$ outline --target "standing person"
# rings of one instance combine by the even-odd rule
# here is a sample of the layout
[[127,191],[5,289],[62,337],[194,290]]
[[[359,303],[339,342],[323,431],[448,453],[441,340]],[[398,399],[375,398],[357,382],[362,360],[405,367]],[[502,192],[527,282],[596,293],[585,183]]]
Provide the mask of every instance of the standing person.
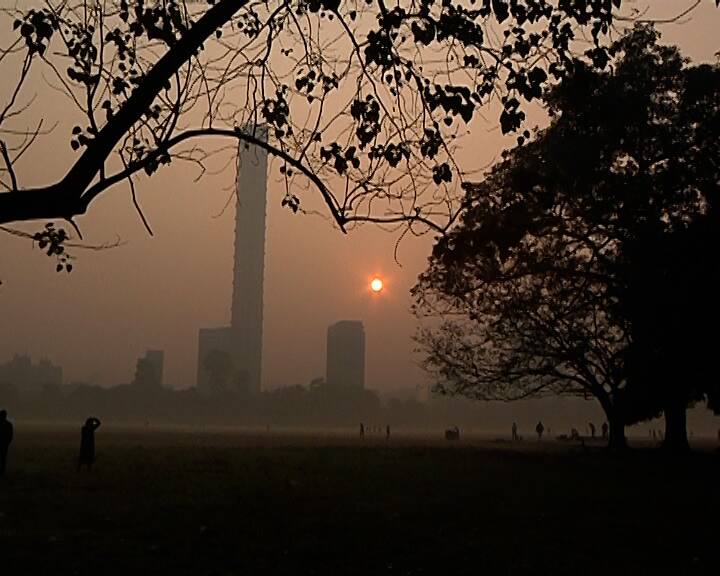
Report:
[[386,440],[388,440],[389,442],[390,436],[390,424],[386,425]]
[[591,422],[590,421],[588,425],[589,427],[591,438],[595,439],[596,431],[595,425]]
[[544,431],[544,427],[541,421],[539,421],[536,427],[536,432],[538,436],[538,440],[541,440]]
[[11,422],[7,420],[7,414],[6,410],[0,410],[0,476],[4,475],[6,466],[7,457],[9,446],[13,438],[13,426]]
[[518,439],[518,429],[517,424],[518,423],[514,422],[512,424],[512,439],[513,441],[517,441]]
[[365,428],[363,423],[361,421],[360,426],[360,438],[363,439],[364,439],[365,433]]
[[607,422],[603,422],[602,427],[601,425],[602,434],[602,438],[604,439],[608,439],[609,427]]
[[95,460],[95,430],[100,427],[101,423],[99,419],[90,416],[85,422],[81,429],[81,442],[78,463],[78,470],[85,464],[90,471]]

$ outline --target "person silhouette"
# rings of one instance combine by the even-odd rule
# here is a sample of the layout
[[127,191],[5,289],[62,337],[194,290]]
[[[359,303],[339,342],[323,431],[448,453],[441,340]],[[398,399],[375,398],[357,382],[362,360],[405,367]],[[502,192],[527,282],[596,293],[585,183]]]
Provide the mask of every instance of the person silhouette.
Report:
[[390,424],[386,425],[386,440],[389,440],[390,438]]
[[539,421],[535,429],[538,436],[538,440],[541,440],[544,431],[544,427],[541,421]]
[[607,422],[603,422],[602,427],[601,425],[602,436],[603,440],[608,438],[609,431],[609,427]]
[[7,418],[7,410],[0,410],[0,476],[4,475],[6,466],[8,450],[13,438],[13,432],[14,432],[12,423]]
[[518,429],[517,424],[518,423],[514,422],[512,424],[512,439],[513,441],[517,441],[518,439]]
[[365,428],[363,423],[360,423],[360,432],[359,430],[360,438],[363,439],[364,439],[365,433]]
[[595,425],[591,422],[590,421],[588,425],[590,432],[590,437],[594,439],[596,434],[596,430]]
[[90,416],[85,422],[81,429],[81,441],[78,462],[78,470],[80,470],[82,465],[86,465],[87,469],[90,470],[95,460],[95,431],[100,427],[101,423],[99,419]]

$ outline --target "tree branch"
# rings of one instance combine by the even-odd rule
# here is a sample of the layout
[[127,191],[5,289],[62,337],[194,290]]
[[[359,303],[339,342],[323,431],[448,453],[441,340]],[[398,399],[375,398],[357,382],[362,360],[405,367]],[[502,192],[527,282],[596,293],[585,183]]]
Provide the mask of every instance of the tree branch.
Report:
[[8,172],[10,176],[12,185],[12,192],[17,192],[18,188],[17,179],[13,169],[12,162],[9,155],[6,145],[4,141],[0,141],[0,151],[6,164]]
[[[203,43],[227,22],[242,8],[247,5],[248,0],[220,0],[201,17],[157,62],[148,73],[142,82],[91,142],[63,179],[55,185],[37,190],[38,198],[49,202],[50,206],[43,206],[39,216],[33,216],[26,205],[22,211],[6,213],[2,204],[0,204],[0,222],[8,222],[11,216],[16,219],[46,218],[47,213],[65,218],[77,214],[83,213],[87,206],[80,198],[96,176],[115,147],[131,128],[147,111],[158,94],[179,68],[203,47]],[[50,201],[47,195],[58,196]]]
[[96,183],[78,198],[69,200],[57,191],[62,183],[43,188],[24,190],[22,194],[0,194],[0,224],[21,220],[61,218],[68,220],[76,215],[84,214],[93,200],[104,191],[116,184],[128,178],[162,155],[168,153],[174,147],[190,139],[202,137],[231,137],[259,147],[283,160],[306,176],[319,190],[334,219],[344,233],[348,219],[334,203],[330,192],[322,181],[314,172],[288,153],[271,145],[262,139],[237,129],[202,128],[182,132],[171,138],[138,161],[128,164],[127,168]]

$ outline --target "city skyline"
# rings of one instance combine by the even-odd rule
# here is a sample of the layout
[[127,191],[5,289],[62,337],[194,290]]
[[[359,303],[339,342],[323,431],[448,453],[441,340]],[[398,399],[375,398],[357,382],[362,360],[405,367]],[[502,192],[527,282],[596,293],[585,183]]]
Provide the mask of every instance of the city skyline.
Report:
[[[186,389],[196,381],[197,328],[226,325],[230,316],[234,222],[232,206],[234,175],[223,157],[209,162],[206,176],[197,182],[195,166],[180,163],[138,182],[138,201],[154,234],[149,236],[130,199],[130,191],[120,186],[93,204],[92,214],[77,219],[87,245],[121,242],[117,247],[99,251],[76,250],[73,274],[58,276],[52,262],[28,240],[3,234],[0,238],[0,311],[6,328],[0,331],[0,359],[24,351],[63,365],[67,381],[92,381],[106,386],[132,380],[136,358],[149,348],[162,348],[166,351],[165,379],[166,385]],[[418,238],[407,233],[399,243],[396,263],[395,250],[400,234],[369,226],[357,227],[344,236],[325,217],[313,214],[323,210],[322,202],[309,193],[303,197],[304,214],[295,214],[280,205],[286,189],[276,159],[269,166],[267,227],[268,234],[265,282],[264,382],[269,388],[305,383],[325,373],[323,351],[327,326],[339,318],[363,319],[368,338],[367,383],[378,389],[427,385],[428,379],[419,368],[411,338],[417,323],[409,310],[412,303],[408,293],[425,264],[433,242],[431,233]],[[72,153],[66,138],[75,120],[66,101],[52,93],[38,91],[37,107],[60,119],[60,124],[35,151],[18,160],[18,171],[25,175],[28,185],[44,183],[63,174]],[[685,23],[660,26],[665,44],[677,43],[694,62],[714,61],[714,38],[719,16],[711,1],[702,4]],[[480,123],[460,155],[479,168],[490,164],[511,141]],[[675,13],[674,2],[652,2],[647,17],[665,18]],[[374,274],[382,274],[387,288],[380,299],[368,294],[367,285]],[[535,111],[528,124],[542,124],[544,118]],[[30,78],[30,91],[41,85],[41,78]],[[32,223],[17,227],[34,233],[38,227]]]

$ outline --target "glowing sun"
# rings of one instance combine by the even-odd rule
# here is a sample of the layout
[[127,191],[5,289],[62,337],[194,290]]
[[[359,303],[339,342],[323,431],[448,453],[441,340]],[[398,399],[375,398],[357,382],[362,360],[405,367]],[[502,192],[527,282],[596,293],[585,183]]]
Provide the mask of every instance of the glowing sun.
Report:
[[383,289],[383,283],[382,279],[376,277],[371,280],[370,286],[371,290],[375,293],[380,293]]

